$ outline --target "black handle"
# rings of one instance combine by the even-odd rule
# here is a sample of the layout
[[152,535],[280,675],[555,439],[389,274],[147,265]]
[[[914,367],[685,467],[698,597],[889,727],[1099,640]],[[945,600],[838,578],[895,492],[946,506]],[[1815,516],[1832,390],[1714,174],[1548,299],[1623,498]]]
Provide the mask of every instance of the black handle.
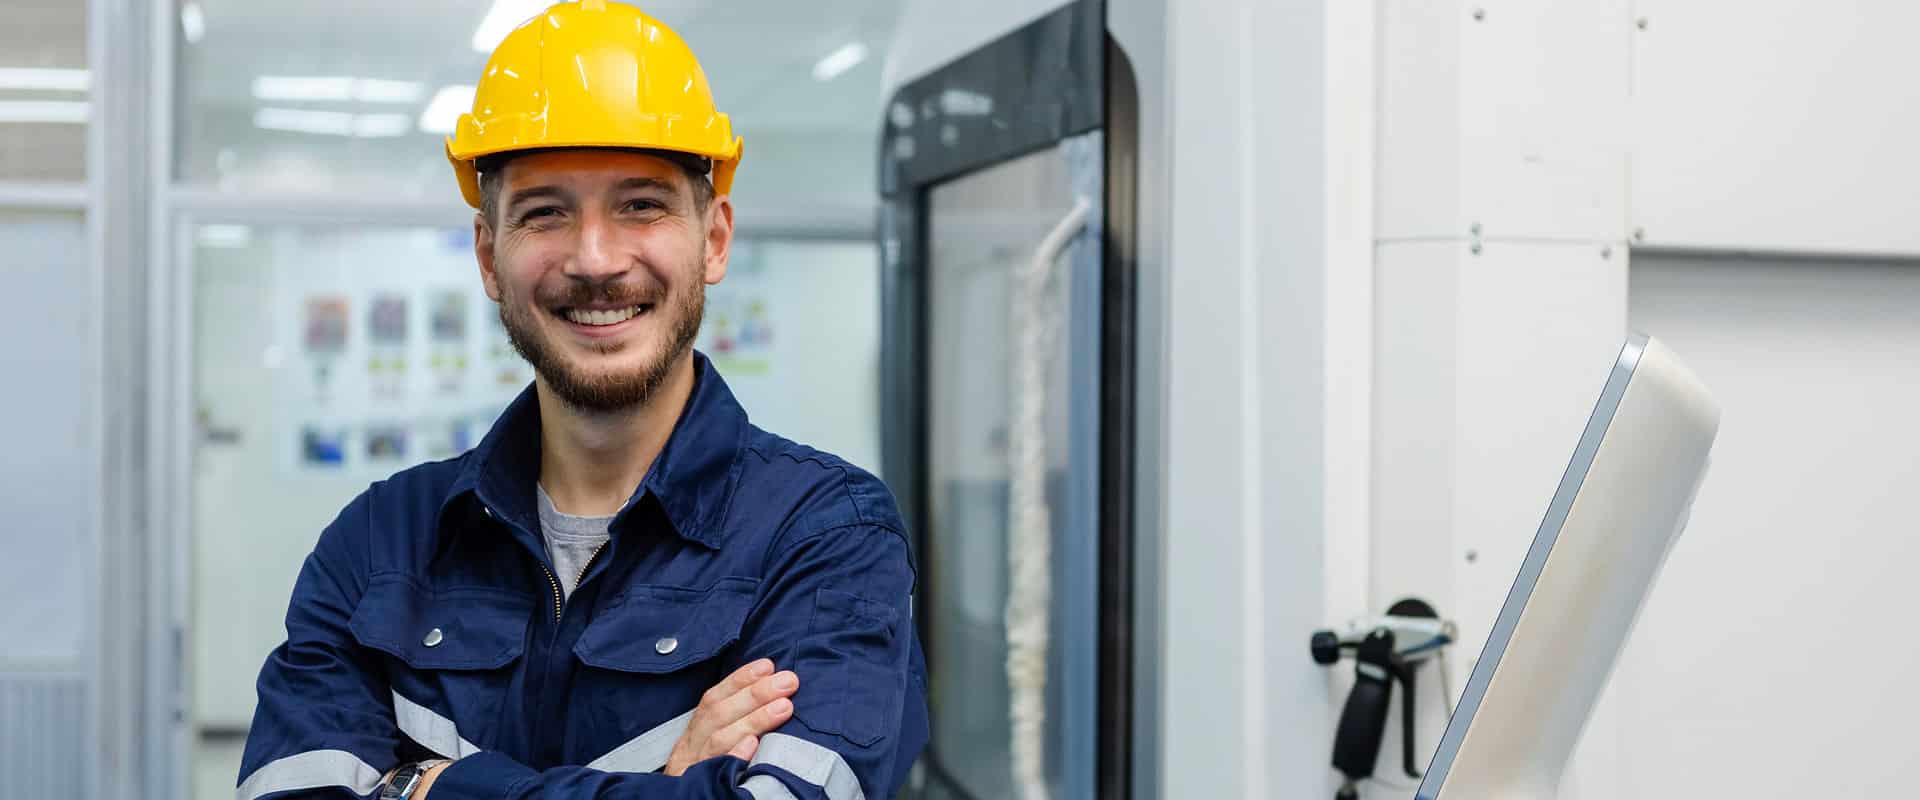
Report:
[[1380,750],[1391,699],[1395,667],[1393,663],[1393,633],[1384,629],[1369,634],[1356,648],[1356,681],[1347,699],[1337,730],[1334,744],[1333,765],[1352,781],[1371,776]]
[[1418,779],[1423,775],[1417,770],[1415,743],[1415,728],[1416,716],[1415,665],[1402,665],[1397,672],[1406,690],[1402,700],[1403,744],[1403,770],[1409,778]]

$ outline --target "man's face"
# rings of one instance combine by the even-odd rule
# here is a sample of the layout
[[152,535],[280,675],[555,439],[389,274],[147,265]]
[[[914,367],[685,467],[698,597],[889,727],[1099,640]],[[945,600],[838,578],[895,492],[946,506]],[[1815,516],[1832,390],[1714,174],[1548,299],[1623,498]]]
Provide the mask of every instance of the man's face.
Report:
[[630,151],[581,149],[529,154],[509,161],[503,170],[496,219],[476,218],[476,253],[489,296],[498,303],[500,316],[513,344],[560,399],[585,410],[618,410],[646,402],[689,351],[701,321],[705,286],[723,279],[731,236],[731,207],[726,197],[715,198],[706,210],[697,209],[688,177],[676,164]]

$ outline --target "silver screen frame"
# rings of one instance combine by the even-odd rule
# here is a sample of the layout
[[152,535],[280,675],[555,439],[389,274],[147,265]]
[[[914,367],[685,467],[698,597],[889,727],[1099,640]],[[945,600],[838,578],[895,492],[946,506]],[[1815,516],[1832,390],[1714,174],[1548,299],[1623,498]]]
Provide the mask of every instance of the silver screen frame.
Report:
[[1479,657],[1416,795],[1416,800],[1436,800],[1463,743],[1569,515],[1649,343],[1648,335],[1633,333],[1622,348],[1566,470]]

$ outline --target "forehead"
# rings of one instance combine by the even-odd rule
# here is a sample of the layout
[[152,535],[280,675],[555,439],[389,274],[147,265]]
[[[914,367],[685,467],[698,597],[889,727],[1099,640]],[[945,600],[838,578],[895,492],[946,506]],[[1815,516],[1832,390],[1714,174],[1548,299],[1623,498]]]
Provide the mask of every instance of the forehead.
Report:
[[636,178],[665,180],[678,190],[683,188],[687,178],[677,164],[660,157],[635,151],[612,149],[580,148],[532,153],[509,160],[502,168],[502,182],[508,193],[526,187],[558,185],[581,191],[610,188],[623,181]]

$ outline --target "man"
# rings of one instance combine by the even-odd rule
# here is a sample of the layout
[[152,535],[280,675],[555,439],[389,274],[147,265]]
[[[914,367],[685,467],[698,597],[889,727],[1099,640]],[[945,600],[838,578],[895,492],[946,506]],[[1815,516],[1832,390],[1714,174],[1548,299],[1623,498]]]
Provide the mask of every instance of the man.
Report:
[[265,662],[238,797],[345,796],[392,798],[891,798],[927,737],[923,666],[911,618],[912,571],[901,518],[885,487],[858,467],[753,428],[710,363],[690,348],[700,324],[705,286],[723,279],[734,228],[729,186],[742,151],[691,53],[672,31],[627,5],[588,0],[556,6],[512,33],[497,49],[447,150],[475,218],[478,271],[513,342],[538,375],[471,453],[410,469],[367,489],[326,529],[299,575],[287,617],[288,639]]

